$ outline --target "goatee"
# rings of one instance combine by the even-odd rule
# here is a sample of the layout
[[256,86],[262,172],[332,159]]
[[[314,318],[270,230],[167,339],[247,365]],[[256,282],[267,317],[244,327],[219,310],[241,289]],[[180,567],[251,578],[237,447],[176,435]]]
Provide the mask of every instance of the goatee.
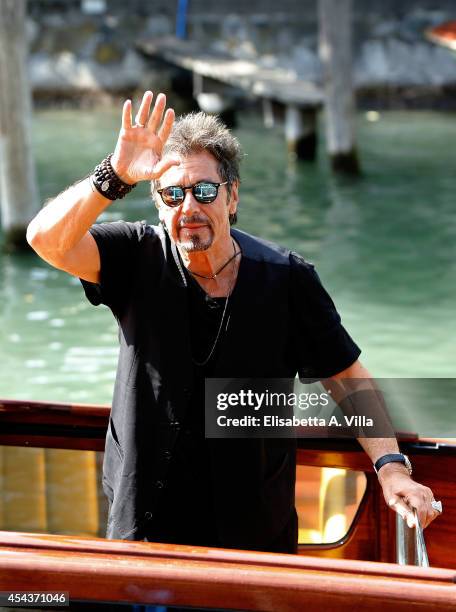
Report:
[[187,252],[204,251],[210,248],[211,244],[212,246],[213,239],[212,235],[205,240],[202,240],[201,236],[196,234],[182,241],[178,241],[178,246],[183,250]]
[[208,223],[208,219],[203,216],[195,213],[192,217],[182,217],[180,220],[178,232],[178,236],[186,224],[204,224],[205,227],[201,230],[207,229],[209,234],[207,238],[203,239],[198,231],[193,232],[183,240],[178,239],[178,246],[187,252],[204,251],[210,248],[213,242],[213,233],[212,229]]

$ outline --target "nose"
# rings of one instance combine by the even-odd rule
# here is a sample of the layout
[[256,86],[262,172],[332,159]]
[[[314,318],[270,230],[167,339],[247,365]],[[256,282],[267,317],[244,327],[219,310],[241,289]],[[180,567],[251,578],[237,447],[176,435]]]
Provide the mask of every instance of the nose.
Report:
[[199,204],[194,197],[191,189],[185,190],[185,196],[184,200],[181,205],[181,212],[187,216],[189,216],[196,211],[199,210]]

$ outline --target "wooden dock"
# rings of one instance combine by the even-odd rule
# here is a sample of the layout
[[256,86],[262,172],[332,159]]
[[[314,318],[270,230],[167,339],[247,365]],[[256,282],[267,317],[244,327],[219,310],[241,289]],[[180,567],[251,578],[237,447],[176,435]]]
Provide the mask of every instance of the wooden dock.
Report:
[[284,118],[284,131],[289,152],[298,158],[312,161],[316,158],[317,136],[317,113],[324,101],[323,89],[316,83],[298,77],[295,71],[280,66],[268,67],[257,61],[236,58],[229,54],[207,49],[196,42],[178,39],[171,36],[155,39],[142,39],[137,44],[138,48],[144,55],[160,59],[169,64],[190,71],[193,76],[193,95],[202,110],[207,112],[220,113],[229,105],[235,106],[234,97],[241,97],[261,100],[265,127],[274,126],[277,110]]
[[188,70],[203,77],[211,79],[242,90],[248,95],[281,103],[286,106],[293,105],[306,109],[313,109],[321,106],[324,99],[323,90],[316,83],[299,78],[294,71],[277,66],[269,68],[251,60],[238,59],[228,54],[202,48],[197,42],[184,40],[170,36],[152,40],[146,39],[139,41],[137,45],[141,52],[148,56],[159,58],[171,64]]

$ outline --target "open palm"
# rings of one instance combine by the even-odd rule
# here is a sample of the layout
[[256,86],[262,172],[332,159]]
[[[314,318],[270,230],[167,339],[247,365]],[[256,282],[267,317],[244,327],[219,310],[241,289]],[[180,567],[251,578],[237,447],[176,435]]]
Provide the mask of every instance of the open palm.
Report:
[[132,120],[132,104],[129,99],[124,103],[122,115],[122,125],[114,153],[111,161],[114,171],[123,181],[132,184],[140,181],[158,179],[169,167],[179,164],[178,160],[172,158],[165,160],[161,158],[163,147],[170,134],[174,121],[174,111],[169,107],[165,113],[166,98],[164,94],[158,94],[152,113],[150,110],[153,97],[152,92],[148,91],[144,95],[133,125]]

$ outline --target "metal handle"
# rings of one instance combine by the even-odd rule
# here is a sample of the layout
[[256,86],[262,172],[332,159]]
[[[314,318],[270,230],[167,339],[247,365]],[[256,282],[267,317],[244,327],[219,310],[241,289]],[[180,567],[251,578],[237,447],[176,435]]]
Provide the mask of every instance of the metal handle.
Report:
[[416,523],[416,527],[409,528],[405,520],[398,514],[396,516],[396,539],[397,563],[401,565],[412,565],[424,567],[429,567],[429,563],[424,536],[416,511],[414,509],[414,514]]

